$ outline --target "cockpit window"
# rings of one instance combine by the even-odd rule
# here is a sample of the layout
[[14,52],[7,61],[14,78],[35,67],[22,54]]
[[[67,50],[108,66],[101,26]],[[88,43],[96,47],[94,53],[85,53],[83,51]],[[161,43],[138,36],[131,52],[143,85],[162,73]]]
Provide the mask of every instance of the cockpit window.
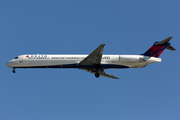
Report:
[[15,57],[15,59],[18,59],[18,57]]

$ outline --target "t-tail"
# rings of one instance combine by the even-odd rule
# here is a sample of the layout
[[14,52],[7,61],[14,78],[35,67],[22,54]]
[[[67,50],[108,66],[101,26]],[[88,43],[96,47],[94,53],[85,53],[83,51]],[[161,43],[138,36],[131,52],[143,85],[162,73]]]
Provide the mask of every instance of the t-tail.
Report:
[[173,50],[171,51],[176,50],[176,49],[171,46],[169,42],[172,38],[173,37],[169,37],[159,42],[155,42],[153,46],[143,54],[141,55],[153,57],[157,57],[158,58],[162,52],[166,49]]

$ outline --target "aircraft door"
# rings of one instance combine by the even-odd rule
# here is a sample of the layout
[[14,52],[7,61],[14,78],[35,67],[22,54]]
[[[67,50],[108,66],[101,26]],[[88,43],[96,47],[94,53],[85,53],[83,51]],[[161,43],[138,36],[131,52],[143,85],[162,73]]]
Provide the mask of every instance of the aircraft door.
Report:
[[28,58],[30,57],[26,58],[24,62],[28,64],[32,64],[35,60],[34,58]]
[[19,58],[19,63],[22,63],[23,61],[23,59],[21,58]]
[[112,63],[115,63],[115,58],[116,60],[115,56],[112,56],[111,59]]

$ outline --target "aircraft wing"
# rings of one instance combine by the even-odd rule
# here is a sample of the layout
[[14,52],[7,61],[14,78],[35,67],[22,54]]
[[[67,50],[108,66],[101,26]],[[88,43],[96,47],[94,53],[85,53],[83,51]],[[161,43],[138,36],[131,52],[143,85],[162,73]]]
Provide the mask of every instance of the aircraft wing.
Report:
[[[99,75],[106,77],[116,79],[120,79],[112,75],[108,74],[104,72],[104,69],[99,69],[98,71]],[[91,70],[93,69],[84,68],[80,68],[78,69],[84,70],[91,73],[95,74],[96,73]]]
[[93,65],[100,65],[101,63],[101,61],[103,49],[105,45],[106,44],[102,44],[97,48],[89,55],[83,60],[78,64],[81,65],[90,66]]
[[[77,65],[92,66],[101,65],[102,54],[105,44],[102,44],[97,48],[89,55],[83,60]],[[110,75],[104,72],[104,69],[98,69],[98,74],[102,76],[115,79],[120,79],[112,75]],[[78,68],[84,70],[91,73],[95,74],[95,73],[91,68],[87,68],[83,67],[84,68]]]

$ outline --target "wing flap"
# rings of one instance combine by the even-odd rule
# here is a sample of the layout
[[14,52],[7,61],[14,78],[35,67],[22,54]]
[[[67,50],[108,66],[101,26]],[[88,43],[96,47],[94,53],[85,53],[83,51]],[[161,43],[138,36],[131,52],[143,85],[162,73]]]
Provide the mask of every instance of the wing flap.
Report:
[[115,79],[119,79],[120,78],[114,77],[116,76],[105,73],[103,69],[100,69],[99,72],[100,75],[106,77]]

